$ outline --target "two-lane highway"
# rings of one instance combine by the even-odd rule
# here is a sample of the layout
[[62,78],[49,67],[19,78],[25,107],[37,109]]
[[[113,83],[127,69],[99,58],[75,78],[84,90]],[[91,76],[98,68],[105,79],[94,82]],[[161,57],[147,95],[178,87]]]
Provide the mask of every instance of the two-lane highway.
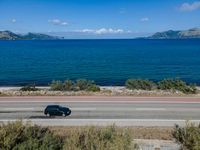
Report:
[[[101,125],[114,124],[121,126],[172,126],[176,123],[182,125],[184,124],[186,120],[190,120],[195,122],[199,122],[200,118],[200,98],[176,98],[170,97],[166,98],[158,97],[157,98],[153,97],[91,97],[0,97],[0,122],[14,121],[16,119],[23,119],[30,120],[34,123],[45,125]],[[60,117],[50,118],[46,117],[43,113],[44,108],[50,104],[57,104],[70,107],[73,113],[68,117]]]

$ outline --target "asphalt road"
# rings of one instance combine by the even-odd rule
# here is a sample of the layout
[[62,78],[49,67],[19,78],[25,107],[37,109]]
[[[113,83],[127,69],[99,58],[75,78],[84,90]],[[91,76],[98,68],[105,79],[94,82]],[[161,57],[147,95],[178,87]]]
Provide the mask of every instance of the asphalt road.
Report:
[[[19,119],[30,120],[34,123],[42,125],[67,125],[71,126],[73,125],[77,126],[82,125],[106,125],[115,123],[116,125],[123,126],[172,126],[176,123],[184,126],[186,120],[190,120],[196,122],[200,122],[200,98],[151,98],[145,97],[141,98],[131,97],[23,97],[2,97],[0,100],[0,122],[15,121],[13,120]],[[67,117],[54,117],[50,118],[45,116],[43,112],[46,106],[52,104],[57,104],[68,107],[72,110],[72,114]]]

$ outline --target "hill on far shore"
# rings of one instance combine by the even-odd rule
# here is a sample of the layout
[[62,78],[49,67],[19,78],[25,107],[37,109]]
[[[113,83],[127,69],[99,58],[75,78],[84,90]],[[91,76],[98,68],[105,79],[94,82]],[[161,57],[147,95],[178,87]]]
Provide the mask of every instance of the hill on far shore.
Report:
[[47,34],[35,33],[28,33],[24,35],[14,33],[10,31],[0,31],[0,40],[52,40],[63,39],[63,38],[55,36],[45,35]]
[[187,39],[196,38],[200,38],[200,28],[194,28],[192,29],[180,31],[168,30],[169,31],[159,32],[156,33],[151,36],[147,37],[147,39]]

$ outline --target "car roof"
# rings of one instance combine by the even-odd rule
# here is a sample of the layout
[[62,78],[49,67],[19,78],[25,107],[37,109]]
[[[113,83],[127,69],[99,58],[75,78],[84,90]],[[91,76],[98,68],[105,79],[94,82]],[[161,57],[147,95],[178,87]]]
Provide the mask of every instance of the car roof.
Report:
[[57,105],[49,105],[46,107],[57,107],[55,108],[60,107],[62,106]]

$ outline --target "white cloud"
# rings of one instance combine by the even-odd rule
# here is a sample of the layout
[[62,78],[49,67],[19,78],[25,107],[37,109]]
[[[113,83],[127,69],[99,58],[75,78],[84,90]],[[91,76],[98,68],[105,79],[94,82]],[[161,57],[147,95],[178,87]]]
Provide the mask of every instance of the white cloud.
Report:
[[149,18],[147,17],[142,18],[140,20],[141,22],[145,22],[149,21]]
[[99,34],[117,34],[124,33],[126,32],[122,29],[118,29],[106,28],[102,28],[98,29],[95,30],[91,29],[76,30],[76,32],[88,33]]
[[79,30],[79,32],[88,33],[94,33],[95,31],[96,30],[88,29],[82,29],[84,30]]
[[107,29],[106,28],[103,28],[96,30],[96,33],[99,34],[105,34],[109,33],[113,34],[114,32],[114,34],[118,33],[122,33],[125,32],[121,29],[116,29],[116,30],[111,28]]
[[191,11],[195,10],[200,9],[200,1],[196,1],[190,4],[188,3],[184,3],[180,6],[180,10],[183,11]]
[[54,25],[59,25],[64,26],[68,25],[68,23],[64,21],[62,21],[58,19],[51,19],[53,20],[48,20],[48,22],[53,24]]
[[16,23],[18,21],[16,19],[12,19],[11,21],[12,23]]

